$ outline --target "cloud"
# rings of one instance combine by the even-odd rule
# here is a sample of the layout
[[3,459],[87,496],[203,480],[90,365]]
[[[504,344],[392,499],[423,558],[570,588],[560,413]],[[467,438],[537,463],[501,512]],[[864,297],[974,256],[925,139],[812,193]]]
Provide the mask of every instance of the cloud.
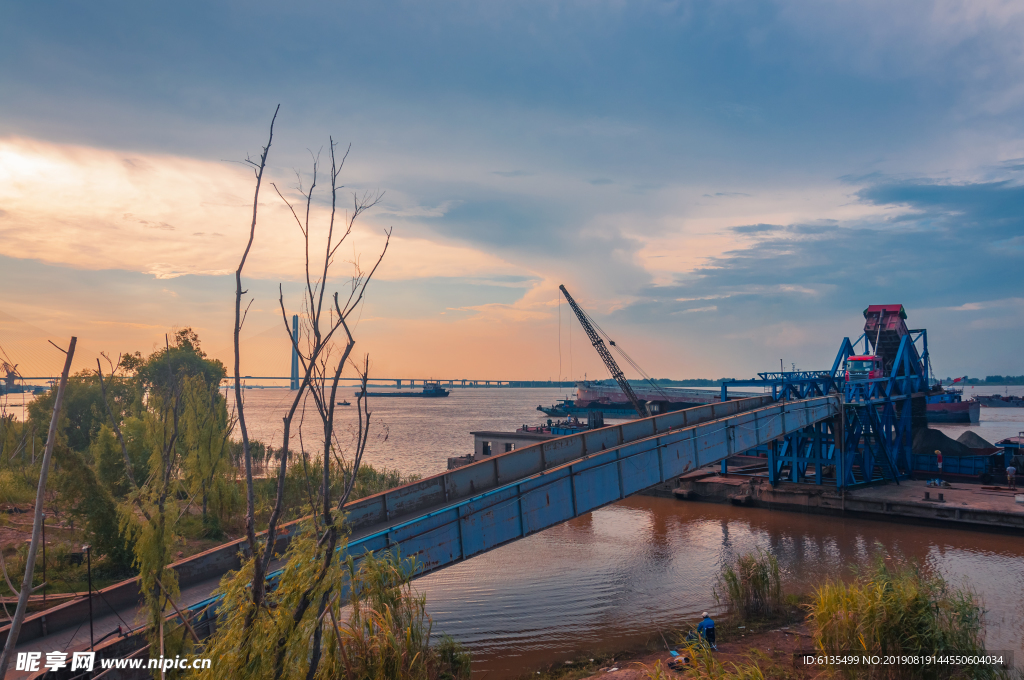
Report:
[[[286,191],[330,133],[354,145],[344,175],[349,190],[385,189],[385,201],[362,221],[339,257],[339,273],[357,253],[373,257],[385,228],[395,227],[391,249],[376,276],[415,304],[375,309],[373,324],[399,330],[450,328],[444,310],[468,324],[505,309],[544,311],[563,282],[591,309],[647,343],[653,361],[669,370],[726,373],[741,360],[756,364],[760,329],[813,351],[815,334],[782,332],[784,326],[855,324],[864,298],[899,299],[931,312],[1000,298],[1020,247],[1018,175],[1024,154],[1024,17],[1020,4],[995,0],[925,0],[822,3],[809,0],[582,2],[575,0],[404,5],[354,0],[340,14],[335,3],[315,0],[294,8],[257,0],[242,14],[215,4],[141,4],[114,0],[112,4],[74,4],[55,14],[42,3],[16,3],[0,25],[0,57],[20,68],[0,71],[0,237],[5,255],[67,267],[85,273],[125,271],[166,282],[216,281],[236,265],[251,213],[252,177],[242,165],[222,161],[259,153],[274,106],[283,102],[267,175]],[[266,192],[259,207],[261,226],[246,273],[265,282],[294,279],[303,258],[295,225],[275,195]],[[948,311],[974,324],[984,315],[1018,316],[1015,307]],[[542,347],[542,320],[522,320],[517,335],[536,333],[524,346]],[[251,35],[265,34],[260,60],[250,55]],[[391,314],[412,315],[418,325],[403,326]]]
[[757,224],[755,225],[751,225],[730,227],[730,230],[735,233],[742,234],[761,234],[767,232],[776,231],[784,228],[778,225],[762,224]]
[[1024,307],[1024,298],[1016,297],[1004,299],[965,303],[960,305],[946,308],[950,311],[965,311],[969,312],[1006,307]]
[[[127,160],[118,152],[16,138],[0,139],[0,200],[8,209],[0,228],[5,254],[86,269],[118,269],[148,273],[162,280],[190,274],[216,276],[234,271],[241,251],[211,244],[211,237],[242,247],[248,235],[251,212],[251,174],[235,165],[166,155],[134,156]],[[378,278],[405,279],[418,277],[522,274],[522,270],[492,254],[462,244],[395,233]],[[303,264],[302,240],[286,207],[275,195],[264,193],[260,205],[260,225],[246,272],[251,276],[285,280],[297,277]],[[351,245],[344,248],[336,270],[344,277],[356,252],[368,257],[382,248],[383,217],[439,218],[456,203],[448,200],[433,208],[404,208],[379,216],[369,213],[350,238]],[[314,203],[315,224],[324,224],[323,208]],[[325,235],[322,228],[313,232],[314,238]]]
[[512,171],[493,171],[492,174],[507,178],[526,177],[534,175],[534,173],[528,171],[518,170]]
[[[759,329],[786,323],[805,329],[799,343],[791,333],[778,336],[794,340],[790,351],[828,357],[828,348],[859,327],[858,312],[870,303],[903,303],[909,311],[915,324],[931,324],[931,340],[943,362],[975,360],[950,351],[952,343],[970,329],[1024,327],[1018,297],[1007,298],[1008,280],[1002,273],[1015,271],[1024,255],[1024,188],[1007,182],[945,184],[927,180],[880,182],[862,189],[858,194],[863,202],[887,209],[887,214],[823,225],[795,224],[751,231],[756,241],[729,250],[677,278],[673,284],[647,287],[634,302],[614,314],[620,323],[656,325],[704,306],[698,301],[714,299],[717,313],[701,328],[711,336],[736,339],[756,337]],[[998,356],[1003,364],[1020,364],[1008,338],[986,338],[987,362]],[[949,312],[977,314],[965,320],[950,318]],[[839,318],[845,318],[845,331],[830,331]],[[753,329],[748,337],[740,327]]]

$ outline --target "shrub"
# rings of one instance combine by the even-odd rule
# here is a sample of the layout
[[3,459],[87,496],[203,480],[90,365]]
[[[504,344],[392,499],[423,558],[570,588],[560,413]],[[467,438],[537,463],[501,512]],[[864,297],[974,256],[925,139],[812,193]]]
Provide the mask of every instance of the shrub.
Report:
[[725,565],[720,573],[715,591],[716,600],[720,601],[723,593],[727,601],[731,612],[744,620],[757,617],[768,618],[777,614],[783,603],[783,595],[779,565],[777,559],[771,554],[758,549],[758,551],[741,555],[737,560],[736,567]]
[[[28,473],[33,470],[26,466],[21,470],[0,470],[0,502],[14,505],[31,503],[35,500],[36,482],[31,479]],[[38,465],[33,469],[37,479],[38,477]]]
[[731,662],[727,665],[721,662],[707,645],[698,643],[691,643],[679,652],[690,659],[686,677],[693,680],[764,680],[769,677],[776,678],[782,676],[765,656],[755,650],[750,653],[747,661],[739,663]]
[[52,479],[60,500],[70,517],[79,521],[85,530],[89,542],[93,547],[93,555],[106,557],[108,569],[115,573],[126,573],[131,567],[133,556],[133,540],[120,531],[116,504],[107,488],[97,480],[96,474],[86,462],[82,454],[66,446],[61,442],[55,448],[55,458],[60,467]]
[[[879,554],[870,568],[852,583],[829,581],[815,590],[809,609],[815,646],[824,653],[851,652],[883,655],[984,654],[982,609],[974,592],[967,587],[953,588],[940,576],[924,572],[918,565],[898,560],[887,560]],[[994,671],[984,668],[938,669],[931,667],[869,668],[869,678],[997,677]]]
[[[348,680],[469,680],[470,655],[451,638],[442,637],[438,646],[430,646],[432,623],[425,609],[425,598],[412,592],[411,579],[417,570],[415,562],[386,552],[378,556],[368,552],[358,564],[350,557],[340,562],[335,556],[323,579],[319,580],[324,551],[310,522],[304,524],[287,549],[287,563],[276,587],[266,594],[265,607],[253,611],[248,586],[253,572],[251,559],[244,562],[241,570],[222,579],[221,591],[226,596],[218,611],[216,631],[205,653],[221,660],[219,668],[202,676],[257,680],[274,677],[277,652],[284,652],[281,678],[292,680],[308,677],[312,658],[317,658],[318,669],[314,677]],[[323,607],[317,616],[315,604],[297,624],[293,617],[297,602],[311,586],[310,601]],[[321,641],[318,657],[313,654],[314,640]],[[252,616],[251,628],[246,632],[246,616]]]
[[339,652],[344,661],[341,676],[349,680],[390,680],[394,678],[432,680],[452,679],[461,680],[469,678],[470,656],[458,643],[446,636],[436,648],[429,645],[432,623],[425,610],[425,596],[414,594],[410,581],[416,570],[416,561],[387,553],[378,558],[369,552],[362,560],[357,571],[352,558],[348,560],[351,587],[350,594],[351,615],[347,625],[340,628],[341,642]]

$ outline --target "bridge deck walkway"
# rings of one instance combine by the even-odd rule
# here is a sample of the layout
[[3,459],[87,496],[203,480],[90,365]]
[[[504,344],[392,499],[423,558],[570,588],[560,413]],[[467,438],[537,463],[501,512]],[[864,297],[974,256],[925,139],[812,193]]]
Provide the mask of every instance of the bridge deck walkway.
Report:
[[[398,545],[404,556],[416,556],[422,575],[583,514],[669,480],[694,469],[762,445],[817,422],[838,416],[841,406],[837,394],[799,401],[773,403],[762,397],[719,403],[675,412],[545,442],[496,456],[424,481],[422,489],[367,499],[367,503],[349,514],[354,530],[349,542],[349,552],[387,549]],[[388,507],[415,508],[391,514]]]

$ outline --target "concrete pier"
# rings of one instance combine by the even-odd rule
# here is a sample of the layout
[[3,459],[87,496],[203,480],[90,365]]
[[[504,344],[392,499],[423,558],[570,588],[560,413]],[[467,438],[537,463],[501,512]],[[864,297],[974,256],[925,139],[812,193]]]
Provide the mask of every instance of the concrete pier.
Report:
[[898,485],[891,483],[842,491],[829,486],[788,483],[781,483],[773,488],[763,476],[725,475],[703,469],[682,476],[672,494],[682,500],[727,503],[769,509],[832,515],[844,515],[889,521],[924,523],[935,525],[1024,533],[1024,503],[1016,503],[1015,496],[1024,492],[976,484],[953,483],[950,488],[928,487],[925,481],[906,480]]

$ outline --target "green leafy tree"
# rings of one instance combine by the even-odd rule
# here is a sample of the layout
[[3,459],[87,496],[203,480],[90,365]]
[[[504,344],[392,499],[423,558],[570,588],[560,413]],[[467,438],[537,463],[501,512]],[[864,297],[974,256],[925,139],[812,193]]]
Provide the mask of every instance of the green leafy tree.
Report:
[[[150,451],[148,475],[144,484],[133,483],[135,490],[119,507],[120,529],[134,543],[135,565],[138,570],[150,625],[152,654],[161,656],[165,651],[164,618],[170,604],[179,594],[176,571],[169,569],[177,537],[175,527],[181,514],[175,497],[180,483],[181,461],[187,456],[188,446],[183,434],[186,393],[190,385],[202,386],[203,390],[215,389],[225,372],[220,361],[208,360],[200,348],[198,337],[189,328],[175,333],[175,343],[155,352],[135,367],[136,380],[146,393],[146,410],[143,416],[145,436]],[[122,456],[130,459],[125,442]]]
[[135,374],[139,383],[149,390],[165,393],[174,389],[177,382],[182,376],[200,376],[207,385],[217,386],[226,375],[226,369],[220,361],[215,359],[208,359],[206,353],[201,349],[199,337],[191,328],[184,328],[174,333],[174,342],[162,350],[157,351],[142,362],[136,365]]
[[[88,451],[93,438],[103,423],[109,422],[98,377],[93,371],[82,371],[69,378],[65,391],[60,419],[58,423],[59,431],[71,448],[80,452]],[[120,380],[106,384],[108,399],[116,418],[123,419],[132,409],[137,396],[134,383],[128,380]],[[52,413],[55,393],[52,389],[29,404],[29,418],[38,431],[45,431]]]
[[149,408],[145,416],[147,439],[151,448],[148,480],[132,496],[118,506],[119,526],[126,538],[134,543],[134,564],[138,570],[150,626],[152,653],[158,656],[163,650],[163,621],[171,599],[176,599],[179,594],[177,572],[166,567],[171,563],[176,537],[174,529],[178,514],[173,490],[177,482],[175,475],[180,453],[179,443],[181,408],[181,386],[168,380],[165,384],[168,394],[152,394],[149,399]]
[[97,475],[82,454],[59,442],[55,447],[55,457],[59,467],[54,479],[54,486],[59,492],[63,509],[73,518],[85,527],[95,554],[105,557],[110,568],[116,572],[126,572],[133,562],[133,547],[130,537],[122,535],[119,526],[117,505],[107,486],[98,480]]
[[125,443],[132,474],[130,478],[126,471],[125,459],[122,449],[113,429],[107,424],[102,425],[90,444],[90,452],[99,481],[107,487],[116,500],[123,500],[133,489],[131,479],[145,479],[149,462],[150,449],[145,437],[145,421],[143,417],[131,416],[119,425]]
[[[185,450],[183,461],[183,478],[190,498],[200,497],[203,522],[205,526],[219,525],[226,512],[233,509],[236,496],[234,486],[226,479],[230,464],[229,437],[235,421],[228,415],[225,398],[214,385],[207,384],[202,375],[184,377],[184,404],[181,440]],[[212,521],[209,515],[211,500],[216,508],[216,521]]]
[[[319,531],[312,522],[306,522],[285,552],[286,566],[279,587],[267,593],[265,604],[248,625],[246,621],[251,602],[250,587],[253,561],[248,561],[239,572],[226,575],[220,587],[226,598],[219,609],[217,633],[204,653],[219,660],[218,669],[206,671],[203,677],[228,677],[252,680],[342,679],[347,680],[467,680],[470,676],[470,655],[449,637],[443,637],[438,645],[431,646],[432,621],[426,611],[426,598],[414,592],[410,583],[417,570],[415,561],[387,552],[377,555],[368,552],[358,563],[352,559],[323,561],[325,547],[318,538]],[[318,617],[295,617],[295,613],[307,598],[321,603]],[[308,592],[309,583],[315,584],[312,593]],[[262,644],[277,639],[276,645]]]

